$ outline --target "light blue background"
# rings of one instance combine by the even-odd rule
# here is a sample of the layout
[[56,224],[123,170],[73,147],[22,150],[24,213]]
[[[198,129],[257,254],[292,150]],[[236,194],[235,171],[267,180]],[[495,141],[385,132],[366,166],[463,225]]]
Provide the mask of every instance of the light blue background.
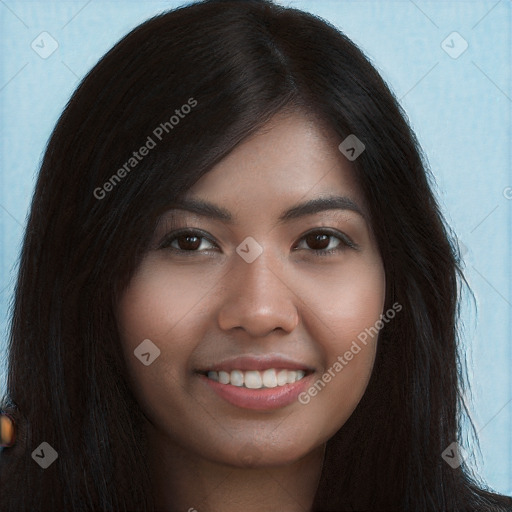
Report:
[[[460,237],[467,267],[465,272],[477,299],[478,315],[469,305],[465,308],[466,346],[472,395],[468,397],[468,406],[480,437],[481,453],[476,450],[470,460],[492,488],[512,496],[512,350],[511,346],[512,318],[511,240],[512,200],[507,199],[507,187],[512,187],[510,143],[511,135],[511,1],[411,1],[283,0],[282,4],[295,6],[319,15],[340,28],[364,50],[400,99],[428,157],[437,182],[437,192],[449,222]],[[114,43],[139,23],[159,12],[183,4],[176,1],[26,1],[2,0],[0,4],[1,49],[0,88],[1,171],[0,180],[0,394],[5,385],[6,328],[23,230],[37,172],[47,139],[65,104],[81,78]],[[456,59],[451,58],[440,45],[454,30],[468,42],[468,49]],[[58,50],[44,60],[30,46],[44,30],[58,42]],[[461,48],[449,38],[447,44]]]

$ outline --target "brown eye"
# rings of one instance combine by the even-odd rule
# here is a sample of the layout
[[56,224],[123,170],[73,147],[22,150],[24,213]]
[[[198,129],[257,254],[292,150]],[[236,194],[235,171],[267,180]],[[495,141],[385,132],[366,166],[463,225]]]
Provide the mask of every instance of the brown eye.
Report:
[[317,255],[332,255],[343,251],[349,248],[356,249],[356,251],[359,247],[348,236],[335,230],[327,229],[323,229],[310,232],[303,235],[298,244],[296,249],[305,249]]
[[200,253],[211,249],[217,245],[201,232],[189,230],[180,230],[182,231],[173,232],[168,234],[161,243],[159,247],[161,249],[169,249],[177,252]]
[[197,250],[201,244],[201,237],[193,235],[194,236],[181,235],[183,236],[176,237],[175,240],[180,250],[191,251]]
[[317,250],[321,250],[325,249],[329,246],[331,235],[323,234],[310,234],[303,238],[311,249]]

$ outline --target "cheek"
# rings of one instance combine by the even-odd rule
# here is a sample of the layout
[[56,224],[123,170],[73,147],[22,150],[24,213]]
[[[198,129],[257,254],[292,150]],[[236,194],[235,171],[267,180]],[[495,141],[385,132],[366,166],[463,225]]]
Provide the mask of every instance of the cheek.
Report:
[[[147,260],[141,266],[122,295],[117,307],[117,324],[120,335],[125,359],[132,384],[132,388],[137,396],[140,404],[150,404],[165,403],[173,400],[168,391],[170,384],[183,382],[187,370],[190,356],[202,335],[205,311],[202,301],[208,294],[211,287],[205,280],[198,279],[191,282],[190,277],[182,278],[178,273],[162,272],[160,267]],[[133,353],[143,341],[149,339],[161,351],[151,364],[146,367]]]
[[142,265],[123,294],[117,309],[118,325],[124,339],[129,340],[135,340],[141,338],[164,339],[175,329],[179,329],[182,324],[190,321],[189,315],[201,310],[201,301],[208,294],[209,288],[208,283],[204,280],[199,279],[191,280],[189,275],[182,276],[179,272],[168,272],[162,271],[155,265],[148,263]]
[[341,272],[315,276],[315,287],[303,285],[301,292],[309,305],[310,313],[304,315],[308,330],[313,333],[323,355],[323,366],[320,370],[318,377],[300,398],[301,403],[310,408],[310,417],[324,418],[329,430],[329,435],[333,435],[345,422],[358,404],[366,389],[372,370],[375,357],[378,332],[376,328],[383,312],[385,297],[385,274],[380,258],[375,257],[366,261],[357,260],[346,265]]
[[374,326],[383,312],[385,297],[385,283],[384,272],[380,264],[371,264],[346,273],[338,280],[333,283],[334,290],[332,299],[328,303],[325,310],[325,321],[335,333],[341,333],[339,343],[334,344],[333,349],[340,351],[344,349],[349,350],[346,346],[347,340],[354,340],[368,329]]
[[359,258],[349,261],[336,272],[331,271],[323,273],[318,273],[305,280],[304,277],[298,282],[302,283],[298,292],[308,307],[304,311],[310,310],[313,314],[303,316],[310,321],[309,329],[313,332],[322,332],[316,337],[330,357],[343,354],[350,346],[351,342],[367,329],[373,327],[383,312],[385,297],[385,276],[382,262],[376,254],[366,259]]

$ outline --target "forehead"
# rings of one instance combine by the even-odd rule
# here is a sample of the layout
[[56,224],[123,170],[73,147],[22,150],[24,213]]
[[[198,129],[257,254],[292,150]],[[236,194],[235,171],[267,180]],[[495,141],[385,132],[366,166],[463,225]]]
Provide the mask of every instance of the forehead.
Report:
[[339,137],[323,125],[300,113],[279,114],[252,136],[242,142],[189,190],[186,197],[208,199],[213,202],[230,204],[235,208],[270,211],[285,204],[311,199],[320,196],[344,195],[359,203],[364,210],[364,200],[356,180],[354,167],[338,149]]

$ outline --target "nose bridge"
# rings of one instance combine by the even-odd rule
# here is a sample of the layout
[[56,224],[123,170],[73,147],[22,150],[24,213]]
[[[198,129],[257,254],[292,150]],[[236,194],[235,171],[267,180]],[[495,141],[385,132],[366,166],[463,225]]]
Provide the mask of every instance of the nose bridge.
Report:
[[298,323],[298,314],[293,293],[285,281],[281,265],[276,254],[269,250],[265,250],[255,260],[249,263],[237,255],[230,274],[225,278],[229,281],[226,285],[219,316],[219,324],[222,329],[230,329],[236,327],[242,328],[253,335],[261,336],[278,328],[288,331],[293,330]]
[[249,262],[241,258],[235,261],[236,271],[239,275],[239,279],[245,281],[246,286],[257,286],[262,282],[269,281],[273,278],[278,279],[279,268],[276,264],[276,257],[268,247],[265,247],[261,254],[253,261]]
[[276,265],[276,256],[269,250],[264,250],[262,254],[251,263],[247,262],[241,258],[235,262],[233,270],[233,283],[235,287],[235,293],[238,298],[237,302],[246,302],[251,303],[254,310],[261,308],[265,309],[269,307],[273,301],[282,300],[286,294],[282,288],[285,288],[280,270],[280,265]]

